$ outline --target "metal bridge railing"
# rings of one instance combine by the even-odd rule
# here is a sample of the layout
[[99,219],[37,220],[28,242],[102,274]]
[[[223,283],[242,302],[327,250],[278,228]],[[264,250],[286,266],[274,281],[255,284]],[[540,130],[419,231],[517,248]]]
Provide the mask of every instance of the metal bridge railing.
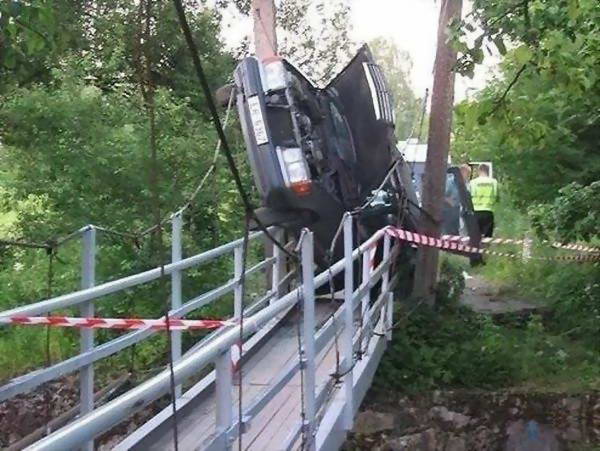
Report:
[[[242,295],[240,288],[243,238],[187,258],[182,258],[182,218],[180,212],[172,215],[172,262],[164,266],[164,275],[171,277],[171,309],[168,315],[173,318],[182,317],[233,292],[234,296],[234,317],[239,318],[239,313],[242,309]],[[69,373],[80,370],[80,407],[82,416],[94,411],[94,363],[119,352],[154,335],[158,331],[147,328],[125,334],[100,345],[94,347],[94,329],[80,329],[80,354],[48,367],[14,378],[0,388],[0,402],[16,395],[27,392],[47,382]],[[70,307],[79,306],[82,317],[93,317],[96,303],[104,296],[120,292],[161,278],[160,267],[95,286],[96,234],[103,229],[90,225],[80,230],[82,248],[81,271],[81,290],[1,312],[0,316],[35,316]],[[182,298],[182,271],[199,266],[234,253],[234,277],[220,286],[184,302]],[[273,245],[273,256],[259,262],[244,273],[248,276],[272,267],[272,285],[260,299],[249,307],[248,311],[257,311],[281,291],[281,287],[289,278],[290,274],[285,274],[286,255]],[[172,352],[174,362],[181,358],[181,331],[173,331]],[[251,233],[248,240],[255,241],[263,236],[263,232]],[[93,450],[93,441],[89,440],[82,445],[85,449]],[[180,396],[182,390],[178,385],[175,396]],[[270,230],[274,234],[281,235],[280,231]]]
[[[299,422],[290,433],[284,445],[285,450],[295,448],[301,436],[308,449],[337,449],[352,426],[355,413],[370,383],[391,332],[393,301],[392,291],[397,281],[390,277],[390,269],[398,248],[392,248],[389,236],[382,229],[354,250],[352,215],[347,214],[344,219],[344,258],[325,271],[314,276],[313,233],[306,229],[302,235],[301,247],[302,285],[278,297],[262,308],[249,308],[244,316],[242,332],[246,339],[302,301],[302,338],[301,357],[285,366],[265,390],[244,409],[241,423],[233,416],[233,370],[231,362],[231,347],[238,346],[241,325],[225,327],[201,345],[196,346],[174,363],[175,384],[179,385],[209,365],[215,366],[216,430],[208,449],[229,449],[240,428],[252,427],[249,420],[260,412],[299,371],[303,371],[304,423]],[[167,393],[170,387],[170,371],[164,371],[110,402],[84,415],[36,443],[31,450],[61,450],[78,448]],[[3,313],[1,315],[30,315],[92,301],[101,296],[156,279],[161,274],[159,268]],[[315,291],[343,271],[345,286],[343,304],[318,330],[315,315]],[[232,251],[238,255],[242,239],[181,261],[175,248],[172,262],[163,269],[168,275],[199,265]],[[142,330],[105,344],[102,352],[97,347],[87,351],[68,367],[61,367],[60,371],[80,369],[104,356],[135,342],[130,336],[146,338],[152,331]],[[316,378],[316,356],[340,337],[340,367],[335,369],[337,374],[324,381]],[[224,285],[174,308],[172,316],[182,316],[234,290],[239,280],[237,270],[234,279]],[[279,291],[284,279],[281,253],[275,251],[274,256],[249,269],[246,274],[274,264],[272,292]],[[61,374],[56,366],[45,370],[28,382],[30,387]],[[0,389],[0,395],[25,391],[24,382],[16,388],[14,381]],[[354,271],[355,262],[362,257],[362,280],[355,290]],[[374,251],[383,241],[383,258],[375,268]],[[373,289],[380,282],[377,299],[370,300]],[[240,303],[234,312],[242,312]]]

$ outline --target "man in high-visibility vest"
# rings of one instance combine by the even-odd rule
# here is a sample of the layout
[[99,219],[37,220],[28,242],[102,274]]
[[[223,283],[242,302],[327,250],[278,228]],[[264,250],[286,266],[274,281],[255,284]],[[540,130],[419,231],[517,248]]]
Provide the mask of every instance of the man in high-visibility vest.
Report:
[[489,176],[490,170],[488,164],[481,164],[478,169],[479,176],[470,182],[470,188],[474,210],[479,226],[481,234],[486,237],[492,237],[494,229],[494,209],[499,200],[499,193],[497,180]]

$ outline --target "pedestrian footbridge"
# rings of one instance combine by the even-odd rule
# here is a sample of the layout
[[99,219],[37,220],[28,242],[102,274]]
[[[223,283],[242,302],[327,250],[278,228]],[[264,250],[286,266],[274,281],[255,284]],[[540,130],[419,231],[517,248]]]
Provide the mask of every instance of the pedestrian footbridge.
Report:
[[[248,450],[339,449],[353,425],[353,419],[368,389],[391,334],[393,291],[397,281],[390,269],[399,249],[382,229],[356,247],[351,214],[344,217],[342,235],[345,256],[324,272],[315,273],[313,238],[311,230],[304,230],[295,246],[297,258],[293,262],[284,250],[274,245],[272,255],[249,268],[244,268],[244,238],[183,259],[181,216],[172,217],[172,261],[160,267],[98,285],[94,283],[96,234],[102,231],[90,225],[82,230],[82,290],[1,312],[0,317],[22,317],[43,315],[73,307],[80,308],[81,316],[93,317],[95,303],[103,302],[103,298],[165,277],[170,279],[172,309],[168,318],[181,318],[211,303],[233,301],[233,317],[182,355],[181,331],[172,329],[171,350],[174,366],[146,380],[103,405],[94,406],[94,367],[97,362],[164,331],[148,326],[99,345],[94,345],[94,329],[81,329],[81,352],[76,356],[14,379],[0,388],[0,400],[5,400],[69,373],[79,372],[81,412],[74,420],[28,446],[33,450],[93,449],[95,439],[166,395],[175,397],[176,415],[172,404],[136,429],[113,448],[119,450],[217,450],[240,449]],[[223,285],[189,299],[182,299],[182,272],[205,266],[232,253],[231,279]],[[272,280],[269,289],[250,304],[244,302],[243,282],[249,274],[267,271]],[[253,233],[248,236],[249,246],[263,245],[262,233]],[[344,282],[336,291],[328,288],[332,279]],[[280,238],[284,235],[274,229],[273,233]]]

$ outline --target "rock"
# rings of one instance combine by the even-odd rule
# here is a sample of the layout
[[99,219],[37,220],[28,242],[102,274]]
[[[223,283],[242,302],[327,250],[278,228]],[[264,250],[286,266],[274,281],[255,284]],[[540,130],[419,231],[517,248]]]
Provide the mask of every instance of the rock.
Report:
[[437,435],[435,429],[431,428],[421,433],[421,439],[420,441],[422,451],[437,451]]
[[457,429],[461,429],[468,425],[471,419],[470,417],[461,413],[448,410],[446,407],[440,406],[438,407],[433,407],[430,411],[430,417],[433,419],[439,419],[444,422],[450,423],[453,428]]
[[466,442],[464,438],[462,437],[455,436],[451,436],[448,441],[445,448],[444,447],[444,451],[466,451]]
[[421,434],[413,434],[393,439],[389,441],[383,446],[383,450],[388,451],[413,451],[418,449],[421,439]]
[[571,397],[569,398],[565,398],[563,401],[563,405],[571,414],[575,414],[576,415],[580,412],[582,404],[581,398],[577,398]]
[[510,424],[507,429],[508,439],[505,446],[505,451],[560,451],[563,449],[558,441],[554,432],[550,426],[538,423],[534,420],[526,421],[520,420]]
[[479,451],[489,451],[497,449],[496,445],[496,441],[494,437],[498,435],[499,429],[496,431],[492,431],[485,426],[481,426],[473,433],[469,434],[469,445],[468,449],[471,449]]
[[383,431],[394,429],[394,417],[392,414],[376,412],[368,410],[358,414],[353,431],[358,434],[368,435]]

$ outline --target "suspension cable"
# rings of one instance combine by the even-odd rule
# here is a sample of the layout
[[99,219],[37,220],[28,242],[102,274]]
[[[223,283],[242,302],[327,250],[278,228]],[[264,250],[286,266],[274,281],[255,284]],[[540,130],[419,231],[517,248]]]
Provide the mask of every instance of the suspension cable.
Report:
[[245,209],[250,216],[268,239],[288,256],[293,259],[298,259],[297,255],[291,253],[277,240],[272,235],[257,216],[255,212],[249,197],[244,188],[239,171],[237,167],[218,114],[217,110],[199,55],[198,49],[189,26],[181,0],[173,0],[174,5],[177,13],[179,22],[187,44],[197,76],[204,93],[207,103],[213,124],[221,141],[221,146],[237,189]]
[[[48,261],[46,295],[48,299],[52,297],[53,290],[54,270],[54,248],[47,248]],[[51,400],[50,387],[47,382],[44,392],[46,436],[50,433],[51,407]],[[48,324],[46,328],[45,340],[46,366],[48,368],[52,365],[51,350],[51,328]],[[47,316],[51,315],[48,311]]]
[[[159,260],[160,264],[160,275],[159,279],[161,295],[164,295],[164,314],[166,323],[167,351],[170,382],[170,390],[173,421],[173,445],[175,451],[179,450],[178,437],[178,429],[175,379],[172,349],[172,337],[169,314],[170,308],[166,287],[164,263],[165,255],[163,236],[160,197],[157,139],[155,101],[155,89],[152,80],[152,63],[148,52],[141,48],[141,53],[144,57],[144,67],[140,69],[140,88],[148,115],[149,123],[149,140],[151,155],[151,165],[149,181],[152,199]],[[144,39],[143,45],[147,49],[151,42],[151,34],[152,0],[146,0],[144,13],[145,19],[144,24],[139,23],[142,30],[139,37]],[[142,2],[140,2],[140,14],[142,11]]]
[[239,330],[239,344],[240,350],[238,373],[238,449],[243,451],[243,434],[244,430],[243,423],[243,358],[244,318],[244,304],[246,284],[246,269],[247,265],[248,249],[250,230],[250,212],[247,210],[245,218],[245,227],[242,248],[242,268],[239,280],[240,288],[240,316],[239,321],[240,325]]

